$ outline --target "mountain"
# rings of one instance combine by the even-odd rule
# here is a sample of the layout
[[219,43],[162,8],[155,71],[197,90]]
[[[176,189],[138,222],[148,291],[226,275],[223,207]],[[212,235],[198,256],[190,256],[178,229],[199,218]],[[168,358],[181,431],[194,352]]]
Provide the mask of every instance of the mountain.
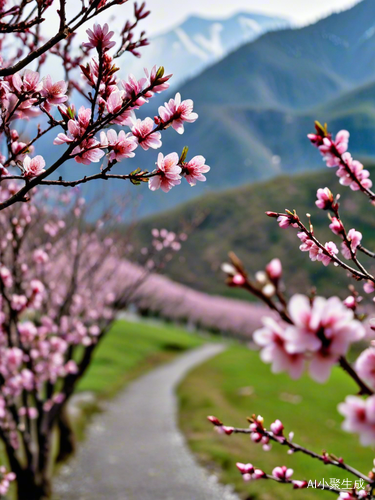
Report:
[[[317,287],[317,293],[323,295],[339,294],[343,299],[347,296],[345,288],[350,281],[343,270],[330,265],[326,268],[320,262],[312,262],[307,254],[299,250],[300,243],[295,228],[281,229],[275,220],[264,215],[267,210],[281,211],[296,209],[301,219],[307,223],[306,212],[311,214],[315,234],[322,242],[335,241],[339,248],[340,240],[329,230],[327,213],[315,207],[316,192],[319,187],[329,187],[334,194],[341,193],[342,218],[347,229],[354,227],[363,233],[364,246],[375,249],[375,235],[373,229],[374,207],[369,206],[367,198],[360,193],[339,185],[334,169],[326,169],[315,172],[281,177],[267,181],[200,197],[177,208],[145,219],[136,226],[133,240],[140,247],[146,242],[152,228],[167,228],[178,233],[185,227],[195,226],[181,250],[179,259],[175,258],[163,272],[172,279],[201,291],[243,298],[248,297],[244,291],[226,287],[224,274],[220,270],[221,263],[228,260],[227,253],[232,250],[242,259],[248,271],[252,276],[264,267],[273,257],[279,257],[283,265],[285,282],[290,293],[306,293],[312,284]],[[374,272],[375,268],[374,261],[360,254],[359,259]],[[375,177],[375,168],[371,168],[371,178]],[[361,293],[363,285],[359,284],[355,286]]]
[[[145,215],[167,209],[172,210],[180,203],[203,194],[274,177],[281,174],[292,174],[308,170],[316,170],[322,167],[321,159],[311,147],[305,135],[312,131],[315,118],[328,124],[333,133],[345,127],[351,132],[350,150],[356,158],[371,160],[375,158],[375,53],[375,1],[364,0],[351,9],[325,18],[313,25],[298,29],[285,29],[269,32],[252,42],[245,44],[179,87],[183,99],[192,98],[199,118],[194,124],[185,124],[185,135],[179,136],[171,127],[163,133],[163,145],[161,150],[165,155],[176,150],[179,154],[186,144],[190,147],[188,158],[198,154],[205,156],[207,164],[211,166],[207,182],[192,188],[185,182],[167,194],[160,192],[151,193],[145,184],[136,189],[119,181],[107,182],[104,194],[98,196],[97,184],[89,184],[83,188],[89,199],[98,200],[98,212],[100,200],[110,200],[116,195],[123,196],[129,189],[141,195],[139,215]],[[116,166],[115,172],[129,172],[137,167],[152,170],[158,153],[138,151],[134,160]],[[96,165],[85,167],[74,163],[63,167],[62,176],[70,178],[95,172]],[[146,112],[150,116],[157,114],[158,106],[176,93],[174,89],[151,100],[150,104],[139,110],[139,116]],[[47,147],[43,153],[49,161],[56,153],[56,149]],[[227,23],[234,23],[236,18],[232,18]],[[190,19],[187,23],[197,24]],[[169,57],[165,50],[164,58]]]
[[141,50],[141,59],[131,58],[127,65],[127,71],[139,77],[143,74],[143,67],[150,68],[156,65],[163,65],[168,73],[173,73],[174,77],[171,81],[173,87],[195,76],[208,66],[212,65],[240,46],[257,38],[265,32],[288,27],[289,23],[285,19],[263,15],[242,12],[225,19],[207,19],[195,16],[190,17],[180,25],[163,34],[150,39],[150,45]]

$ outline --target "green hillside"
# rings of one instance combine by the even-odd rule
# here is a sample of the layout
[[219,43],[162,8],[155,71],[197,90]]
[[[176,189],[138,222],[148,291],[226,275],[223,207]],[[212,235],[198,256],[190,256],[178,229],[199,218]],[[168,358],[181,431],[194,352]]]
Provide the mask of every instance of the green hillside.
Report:
[[[264,215],[267,210],[282,211],[286,208],[296,209],[301,217],[308,212],[311,213],[316,235],[324,242],[334,240],[339,247],[339,242],[328,228],[327,213],[315,208],[316,188],[328,186],[334,194],[340,193],[344,222],[348,229],[354,227],[363,232],[365,245],[369,248],[375,248],[375,234],[374,230],[375,208],[370,205],[364,196],[338,184],[334,169],[326,169],[321,171],[290,177],[282,176],[266,182],[249,185],[243,187],[201,197],[175,209],[142,221],[136,230],[136,236],[140,242],[148,240],[151,228],[165,228],[178,232],[184,223],[188,224],[203,218],[203,220],[183,245],[180,256],[176,258],[168,265],[166,272],[171,278],[200,290],[211,293],[232,294],[246,298],[246,294],[240,290],[228,289],[224,284],[224,277],[220,269],[220,264],[227,259],[227,253],[231,250],[235,251],[244,262],[250,272],[254,273],[262,268],[274,257],[280,257],[284,266],[286,281],[292,291],[306,291],[310,285],[316,285],[320,294],[339,293],[344,284],[349,282],[342,271],[333,266],[326,268],[320,263],[310,261],[308,255],[299,250],[299,242],[294,229],[280,229],[275,220]],[[367,259],[360,257],[365,264]]]

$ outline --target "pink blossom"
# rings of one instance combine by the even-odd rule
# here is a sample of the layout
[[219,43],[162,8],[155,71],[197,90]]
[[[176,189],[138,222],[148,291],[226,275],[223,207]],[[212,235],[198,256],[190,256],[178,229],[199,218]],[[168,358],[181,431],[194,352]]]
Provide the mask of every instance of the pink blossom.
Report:
[[20,93],[35,93],[40,91],[42,87],[42,83],[39,83],[39,73],[33,71],[29,69],[26,69],[22,77],[21,77],[19,73],[15,73],[12,78],[12,84],[15,89]]
[[321,260],[320,256],[321,258],[322,251],[315,243],[310,237],[310,236],[303,232],[297,233],[297,237],[301,240],[302,244],[300,245],[299,249],[304,252],[309,252],[309,256],[312,261]]
[[177,93],[174,99],[172,98],[166,103],[162,106],[159,107],[159,115],[164,123],[171,123],[172,127],[181,135],[184,131],[184,122],[193,123],[198,118],[197,114],[193,112],[193,102],[191,99],[185,100],[181,102],[181,97],[180,93]]
[[375,290],[375,284],[371,281],[366,281],[363,286],[364,291],[369,294],[374,292]]
[[20,311],[24,309],[27,303],[27,299],[26,296],[17,294],[13,294],[12,298],[11,303],[12,308],[16,311]]
[[365,335],[364,327],[360,322],[354,319],[353,311],[346,308],[338,297],[332,297],[328,299],[321,297],[315,297],[313,303],[305,296],[297,294],[293,296],[288,305],[289,314],[295,326],[288,326],[285,331],[286,351],[292,354],[309,353],[309,372],[311,377],[318,382],[324,382],[329,376],[332,365],[336,363],[340,355],[345,355],[351,343],[361,340]]
[[[340,177],[340,184],[345,186],[349,186],[354,192],[360,189],[358,182],[354,181],[352,176],[354,176],[364,188],[372,188],[372,182],[369,178],[370,174],[368,170],[364,169],[363,165],[359,161],[353,160],[351,154],[347,152],[342,155],[342,159],[347,168],[340,166],[336,173],[337,176]],[[352,175],[346,170],[348,169],[352,174]]]
[[197,181],[202,181],[202,182],[206,181],[206,177],[202,174],[209,172],[210,168],[209,166],[205,165],[205,158],[200,155],[192,158],[189,162],[184,164],[183,169],[183,174],[188,182],[191,186],[195,186]]
[[283,328],[271,318],[263,318],[262,320],[264,327],[255,331],[253,335],[253,339],[255,343],[262,347],[261,353],[260,355],[263,362],[268,363],[272,363],[272,372],[277,373],[287,371],[294,380],[300,377],[304,368],[304,357],[300,354],[290,354],[286,349],[286,344],[287,340],[285,336],[285,332]]
[[91,139],[86,139],[82,141],[80,145],[75,147],[72,152],[72,155],[75,155],[74,158],[77,163],[81,163],[87,165],[88,165],[92,162],[95,163],[99,162],[102,157],[106,154],[100,148],[100,142],[93,138],[89,138]]
[[344,233],[344,228],[342,222],[338,218],[334,217],[331,218],[331,223],[329,226],[329,227],[334,234],[339,235]]
[[327,210],[331,208],[332,206],[333,201],[334,201],[332,192],[328,189],[330,188],[324,187],[326,188],[322,189],[321,188],[317,190],[317,200],[315,203],[317,207],[323,210]]
[[284,426],[283,426],[282,422],[278,419],[270,425],[270,428],[274,436],[278,436],[282,437],[283,435]]
[[111,93],[106,102],[108,112],[112,114],[114,114],[121,110],[121,109],[124,104],[123,95],[124,97],[124,92],[122,91],[117,90],[112,92]]
[[67,101],[68,97],[66,94],[67,90],[67,85],[65,81],[60,81],[53,84],[52,79],[49,74],[43,81],[43,87],[41,90],[41,95],[46,98],[46,102],[50,105],[58,105]]
[[2,163],[0,163],[0,177],[9,175],[9,174],[8,170],[4,167]]
[[236,465],[241,474],[251,474],[254,472],[254,468],[252,464],[248,463],[244,464],[244,463],[237,462]]
[[25,156],[23,163],[23,165],[24,177],[28,179],[35,177],[46,171],[44,170],[45,165],[45,161],[43,157],[39,155],[38,155],[31,159],[29,156]]
[[289,215],[282,215],[277,218],[277,222],[279,223],[280,228],[286,228],[290,226],[295,227],[295,228],[298,227],[298,224],[294,223],[294,217]]
[[[321,140],[316,142],[316,144],[322,154],[327,166],[332,167],[338,166],[340,163],[340,155],[343,155],[347,151],[349,138],[349,131],[343,130],[338,132],[334,142],[330,136],[322,138]],[[310,136],[309,138],[314,143]]]
[[355,366],[358,376],[363,379],[370,384],[372,388],[375,388],[375,347],[370,347],[362,352],[356,361]]
[[146,82],[146,78],[143,78],[138,81],[134,75],[130,74],[127,81],[123,80],[122,79],[121,83],[125,91],[124,98],[132,101],[132,107],[138,107],[143,105],[148,100],[144,96],[140,95],[143,91]]
[[294,470],[285,466],[280,466],[282,467],[275,467],[272,472],[272,475],[276,478],[282,481],[285,481],[290,479],[290,478],[293,474]]
[[154,127],[154,121],[148,117],[143,120],[137,119],[131,129],[132,133],[138,140],[139,145],[145,150],[147,150],[150,148],[156,149],[160,148],[162,144],[161,139],[161,132],[152,132]]
[[360,397],[354,396],[347,396],[344,403],[340,403],[338,406],[338,410],[345,418],[342,427],[345,431],[360,434],[360,443],[364,446],[368,446],[375,443],[375,396],[371,396],[365,400]]
[[268,276],[272,281],[276,281],[280,279],[282,275],[282,265],[280,259],[276,258],[274,258],[267,264],[266,269],[265,267]]
[[25,321],[25,322],[18,324],[18,331],[19,331],[22,343],[28,343],[32,341],[37,335],[37,329],[35,325],[35,324],[30,321]]
[[334,256],[338,254],[338,252],[339,252],[335,243],[331,241],[325,244],[325,248],[329,254],[330,255],[327,255],[323,252],[318,255],[317,260],[322,262],[324,266],[328,266],[328,265],[332,260],[333,259],[329,256]]
[[111,161],[115,160],[120,162],[122,159],[134,157],[135,153],[132,152],[137,148],[138,145],[136,140],[130,133],[126,134],[122,129],[117,136],[115,129],[111,129],[106,132],[101,132],[100,136],[101,140],[101,146],[109,149],[109,153],[108,158]]
[[12,151],[15,157],[15,160],[23,161],[27,153],[31,154],[34,150],[34,146],[32,146],[32,145],[27,148],[26,149],[27,144],[23,142],[13,141],[11,147]]
[[93,30],[90,29],[86,30],[89,38],[89,42],[84,43],[83,46],[90,49],[95,47],[99,53],[104,52],[116,45],[116,41],[111,41],[114,32],[109,30],[107,23],[104,24],[103,28],[98,24],[94,23]]
[[[159,93],[168,89],[170,84],[166,82],[168,81],[172,75],[170,74],[158,79],[159,82],[160,80],[160,84],[158,85],[153,86],[152,90],[152,93]],[[156,81],[157,68],[156,65],[152,68],[150,74],[149,72],[145,67],[144,70],[147,80],[147,86],[152,86]]]
[[334,143],[337,150],[341,155],[346,152],[348,148],[348,144],[350,135],[348,131],[346,130],[342,130],[337,133]]
[[48,255],[44,250],[40,249],[36,249],[33,253],[33,259],[35,263],[41,264],[45,264],[49,259]]
[[45,289],[44,285],[43,284],[40,280],[35,280],[35,279],[30,281],[30,288],[32,293],[43,293]]
[[357,231],[353,228],[352,227],[347,234],[347,239],[349,243],[350,247],[350,249],[347,242],[343,242],[341,245],[341,251],[345,258],[347,259],[351,259],[352,257],[352,253],[355,254],[356,252],[357,247],[359,246],[362,239],[362,234],[358,231]]
[[68,135],[61,133],[54,139],[53,144],[58,145],[71,142],[79,138],[85,134],[90,122],[91,118],[91,109],[81,106],[81,107],[78,113],[77,119],[70,119],[68,122]]
[[152,192],[160,188],[165,192],[167,192],[173,187],[181,183],[181,168],[178,164],[179,158],[177,153],[171,153],[164,157],[163,153],[159,153],[158,158],[157,165],[159,174],[149,179],[149,187]]
[[13,283],[13,279],[12,274],[8,268],[0,265],[0,278],[4,286],[4,287],[8,288],[12,286]]

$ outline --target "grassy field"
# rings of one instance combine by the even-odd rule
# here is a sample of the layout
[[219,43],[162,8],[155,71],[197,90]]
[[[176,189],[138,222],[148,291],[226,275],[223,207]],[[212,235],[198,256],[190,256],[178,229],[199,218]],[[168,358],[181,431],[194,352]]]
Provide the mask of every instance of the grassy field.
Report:
[[100,397],[111,397],[127,382],[131,380],[157,365],[170,359],[175,355],[187,349],[201,345],[205,341],[200,337],[188,333],[184,330],[168,324],[157,325],[119,320],[114,325],[98,347],[91,365],[78,387],[78,391],[93,391]]
[[288,499],[303,500],[318,498],[333,498],[332,493],[308,489],[292,491],[290,485],[279,485],[270,481],[255,481],[245,484],[235,466],[236,462],[250,462],[270,473],[276,465],[287,465],[295,470],[295,479],[329,480],[335,478],[355,480],[349,474],[331,466],[326,466],[301,454],[288,455],[285,448],[273,443],[271,452],[264,452],[261,446],[250,441],[249,437],[242,435],[229,436],[217,435],[206,419],[206,415],[215,415],[227,425],[247,427],[246,417],[255,413],[264,416],[266,427],[278,417],[283,421],[287,433],[294,430],[296,442],[319,453],[324,449],[344,458],[348,463],[366,473],[371,469],[375,450],[359,446],[358,437],[343,432],[340,428],[342,417],[336,412],[337,405],[349,393],[355,394],[355,387],[351,379],[337,368],[333,372],[329,382],[322,386],[305,377],[295,382],[283,374],[275,376],[270,371],[270,366],[261,363],[258,353],[239,346],[232,346],[227,351],[194,370],[179,386],[180,410],[180,424],[188,439],[190,445],[200,461],[211,471],[218,474],[222,482],[234,485],[243,499],[260,500]]

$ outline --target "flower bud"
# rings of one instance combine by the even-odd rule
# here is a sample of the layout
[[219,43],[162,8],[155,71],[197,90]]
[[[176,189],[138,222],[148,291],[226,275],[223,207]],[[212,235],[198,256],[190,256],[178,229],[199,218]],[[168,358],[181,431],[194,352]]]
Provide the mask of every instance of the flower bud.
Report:
[[266,269],[268,276],[271,280],[275,282],[279,280],[281,278],[282,272],[282,265],[280,259],[276,258],[274,258],[267,264]]

